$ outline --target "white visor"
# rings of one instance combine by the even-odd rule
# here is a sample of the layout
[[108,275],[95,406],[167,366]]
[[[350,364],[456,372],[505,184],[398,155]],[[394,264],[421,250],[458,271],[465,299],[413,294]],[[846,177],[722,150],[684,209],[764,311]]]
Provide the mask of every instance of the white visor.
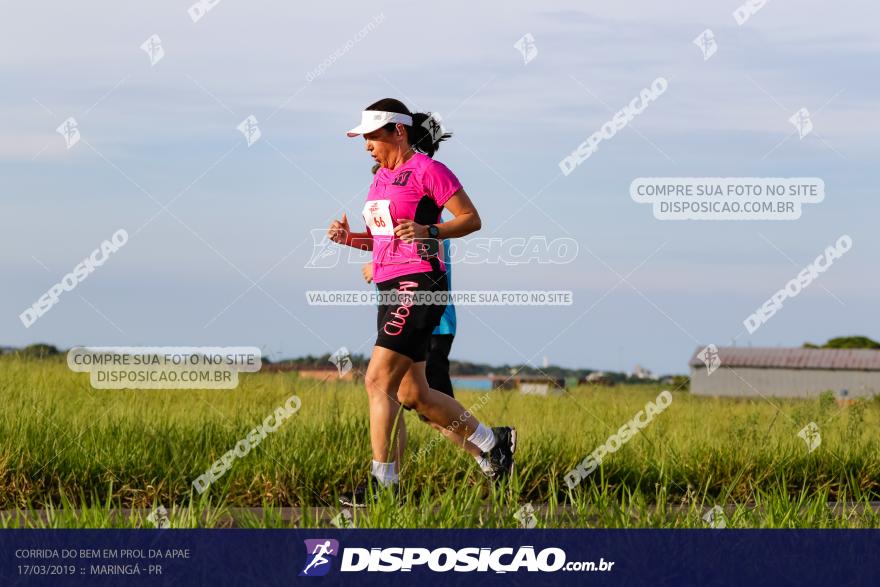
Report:
[[378,111],[363,111],[361,123],[347,132],[347,137],[353,137],[374,131],[389,123],[401,123],[405,125],[412,126],[413,122],[410,115],[392,112]]

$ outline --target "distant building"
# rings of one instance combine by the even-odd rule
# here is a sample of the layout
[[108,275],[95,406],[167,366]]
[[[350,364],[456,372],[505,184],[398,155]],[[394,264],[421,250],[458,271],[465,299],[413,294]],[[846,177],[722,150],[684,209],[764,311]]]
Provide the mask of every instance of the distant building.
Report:
[[649,370],[637,364],[634,368],[632,376],[639,379],[653,379],[653,373]]
[[880,350],[854,349],[811,349],[797,348],[719,347],[715,355],[705,361],[699,356],[704,349],[697,349],[689,363],[691,373],[690,384],[691,393],[698,395],[749,397],[814,397],[830,389],[838,398],[869,397],[880,394]]
[[520,374],[508,376],[488,375],[464,376],[451,376],[454,388],[469,389],[504,390],[519,390],[522,394],[545,395],[552,393],[561,393],[565,388],[565,379],[542,375],[531,375]]
[[495,377],[491,375],[451,375],[451,381],[454,389],[487,390],[494,389]]
[[529,395],[542,395],[544,396],[563,392],[565,388],[565,379],[546,376],[519,376],[515,378],[516,384],[521,394]]
[[300,378],[307,379],[313,379],[328,382],[340,380],[358,382],[362,377],[362,373],[355,369],[352,369],[341,375],[338,369],[334,368],[308,369],[297,368],[294,364],[286,363],[264,363],[261,367],[261,372],[279,373],[292,372],[296,372]]
[[584,379],[583,377],[582,382],[591,385],[613,386],[614,382],[610,376],[602,370],[589,373]]
[[300,379],[313,379],[327,382],[331,382],[340,380],[357,382],[359,379],[357,371],[353,369],[341,375],[338,370],[334,369],[302,369],[296,370]]

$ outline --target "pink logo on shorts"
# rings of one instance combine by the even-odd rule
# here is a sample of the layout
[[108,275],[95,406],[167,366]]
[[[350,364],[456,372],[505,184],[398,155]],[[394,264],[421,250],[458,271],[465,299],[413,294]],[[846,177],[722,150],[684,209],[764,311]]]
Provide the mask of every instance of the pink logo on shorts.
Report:
[[[409,290],[419,285],[413,281],[401,281],[396,291],[402,297],[401,304],[395,311],[390,313],[393,318],[387,321],[383,327],[383,331],[390,336],[396,336],[401,333],[405,325],[406,319],[410,314],[410,308],[412,305],[412,295]],[[397,328],[394,332],[390,331],[388,327]]]

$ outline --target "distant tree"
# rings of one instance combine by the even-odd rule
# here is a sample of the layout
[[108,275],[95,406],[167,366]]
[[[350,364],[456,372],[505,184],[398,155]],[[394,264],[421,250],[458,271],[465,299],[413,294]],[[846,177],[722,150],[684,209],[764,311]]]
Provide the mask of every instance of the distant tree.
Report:
[[689,376],[685,375],[675,375],[670,378],[671,380],[669,384],[673,390],[686,391],[690,391],[690,380]]
[[53,345],[41,343],[37,343],[25,347],[17,352],[19,357],[31,359],[42,359],[57,356],[60,351]]
[[802,348],[818,348],[841,349],[880,349],[880,343],[864,336],[846,336],[833,338],[820,347],[809,342],[804,344]]
[[880,349],[880,343],[864,336],[848,336],[846,337],[839,337],[831,339],[824,345],[824,348],[857,349]]

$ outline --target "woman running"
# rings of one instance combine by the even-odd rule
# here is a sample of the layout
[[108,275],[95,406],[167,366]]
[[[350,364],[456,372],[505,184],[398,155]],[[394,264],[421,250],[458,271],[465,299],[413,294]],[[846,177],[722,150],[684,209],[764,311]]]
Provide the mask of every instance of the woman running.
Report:
[[[327,234],[332,241],[372,252],[374,280],[381,293],[397,292],[403,302],[379,306],[377,322],[378,335],[364,380],[369,398],[372,457],[372,477],[341,502],[346,505],[360,506],[376,496],[379,488],[397,489],[400,468],[392,455],[398,455],[396,421],[401,405],[450,430],[456,429],[481,450],[497,480],[511,473],[516,445],[516,430],[509,427],[489,428],[478,421],[457,400],[429,387],[424,368],[432,333],[443,313],[446,305],[406,304],[406,296],[418,292],[447,292],[445,266],[439,254],[440,240],[465,236],[481,228],[480,216],[457,178],[446,166],[431,159],[442,141],[449,137],[427,113],[412,113],[401,101],[386,98],[366,107],[359,125],[347,132],[349,137],[363,135],[366,149],[381,167],[375,176],[362,212],[368,229],[362,233],[351,233],[346,215],[332,223]],[[444,207],[454,216],[450,221],[439,223]]]
[[[430,388],[441,392],[449,396],[455,397],[450,375],[449,355],[456,332],[457,318],[454,304],[448,303],[444,311],[439,323],[432,332],[426,362],[426,378]],[[427,420],[422,414],[418,418],[429,425],[455,444],[463,449],[475,459],[483,472],[490,477],[494,473],[489,462],[478,447],[456,432]],[[447,284],[451,291],[451,269],[449,240],[443,240],[443,260],[446,270]],[[401,419],[399,423],[400,431],[398,438],[399,454],[402,455],[405,451],[407,435],[405,420]],[[373,266],[371,261],[362,266],[362,275],[368,284],[373,283]],[[374,175],[380,167],[377,163],[373,171]]]

